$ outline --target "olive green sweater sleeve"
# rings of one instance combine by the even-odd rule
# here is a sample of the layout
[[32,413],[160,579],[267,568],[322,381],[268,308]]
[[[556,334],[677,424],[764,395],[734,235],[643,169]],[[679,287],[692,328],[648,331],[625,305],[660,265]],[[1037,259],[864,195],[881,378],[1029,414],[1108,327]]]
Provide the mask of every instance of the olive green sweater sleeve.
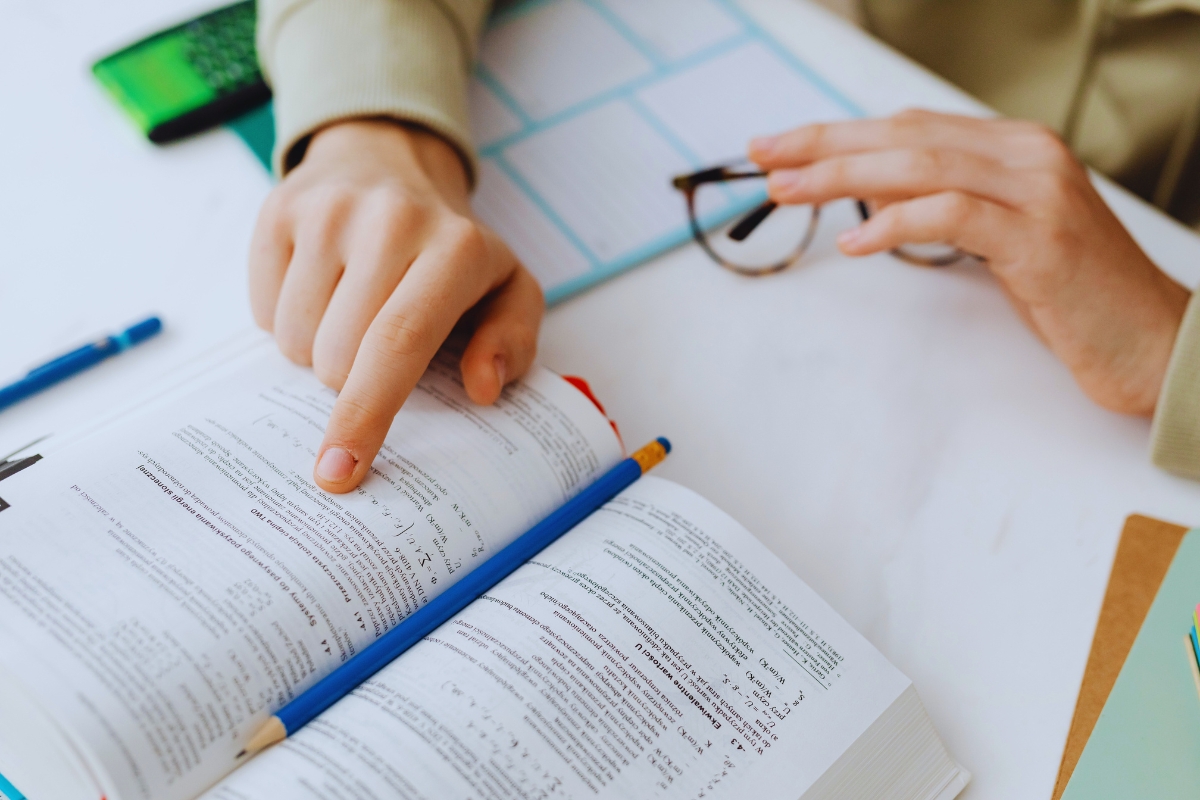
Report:
[[280,176],[296,163],[310,134],[340,119],[368,116],[386,116],[419,125],[439,134],[458,149],[472,174],[474,156],[468,127],[467,88],[480,32],[489,8],[490,0],[259,0],[258,51],[263,71],[274,92],[276,143],[272,164]]
[[1152,455],[1154,463],[1163,469],[1191,479],[1200,480],[1200,291],[1193,293],[1174,346],[1167,374],[1157,406],[1152,432]]

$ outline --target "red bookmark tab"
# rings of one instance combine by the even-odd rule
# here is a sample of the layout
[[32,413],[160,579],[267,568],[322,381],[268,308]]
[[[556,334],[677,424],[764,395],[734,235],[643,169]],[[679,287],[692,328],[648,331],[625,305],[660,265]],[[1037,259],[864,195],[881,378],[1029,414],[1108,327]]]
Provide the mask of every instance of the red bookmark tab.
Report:
[[595,395],[586,380],[577,376],[563,375],[562,378],[577,389],[589,399],[596,407],[608,419],[622,446],[622,450],[624,450],[623,440],[616,422],[609,418],[604,407]]
[[562,378],[572,385],[585,395],[601,412],[607,416],[607,413],[604,407],[596,397],[586,380],[577,376],[563,375]]

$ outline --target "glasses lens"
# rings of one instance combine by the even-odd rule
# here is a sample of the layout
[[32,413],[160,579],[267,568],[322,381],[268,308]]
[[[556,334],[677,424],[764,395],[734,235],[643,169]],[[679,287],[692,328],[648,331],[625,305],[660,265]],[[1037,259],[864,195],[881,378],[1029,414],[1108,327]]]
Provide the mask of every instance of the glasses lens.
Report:
[[695,190],[694,201],[695,220],[703,233],[704,241],[710,251],[723,265],[747,274],[760,274],[781,270],[796,260],[806,247],[816,227],[816,214],[812,206],[767,206],[766,178],[746,178],[736,180],[702,184]]

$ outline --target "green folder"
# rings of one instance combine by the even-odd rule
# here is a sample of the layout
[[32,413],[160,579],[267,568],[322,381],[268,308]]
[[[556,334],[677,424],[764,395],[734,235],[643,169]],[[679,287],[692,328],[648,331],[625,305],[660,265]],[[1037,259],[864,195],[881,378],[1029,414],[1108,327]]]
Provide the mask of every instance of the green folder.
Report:
[[1144,798],[1156,800],[1200,797],[1200,701],[1187,658],[1184,639],[1191,626],[1191,614],[1200,599],[1200,530],[1185,535],[1067,786],[1061,800],[1090,800]]

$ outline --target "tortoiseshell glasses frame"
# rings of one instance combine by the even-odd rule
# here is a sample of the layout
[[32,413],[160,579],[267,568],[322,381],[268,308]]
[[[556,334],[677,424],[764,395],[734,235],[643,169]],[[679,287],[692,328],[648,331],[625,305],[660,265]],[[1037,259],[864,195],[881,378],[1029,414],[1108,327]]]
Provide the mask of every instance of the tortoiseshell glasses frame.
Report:
[[[714,166],[693,173],[677,176],[672,181],[673,187],[683,193],[686,201],[690,228],[694,238],[709,257],[720,266],[740,274],[754,277],[772,274],[782,271],[799,261],[813,240],[819,224],[820,205],[811,205],[811,215],[797,245],[784,257],[762,266],[752,266],[736,263],[721,255],[713,246],[701,221],[696,202],[696,191],[704,185],[755,179],[765,180],[768,175],[749,161]],[[921,266],[940,267],[954,263],[970,255],[948,245],[917,246],[910,245],[892,249],[892,254],[906,262]],[[748,238],[779,206],[768,198],[745,213],[725,231],[724,235],[738,243]],[[861,219],[865,221],[872,215],[866,201],[858,200],[856,204]]]

